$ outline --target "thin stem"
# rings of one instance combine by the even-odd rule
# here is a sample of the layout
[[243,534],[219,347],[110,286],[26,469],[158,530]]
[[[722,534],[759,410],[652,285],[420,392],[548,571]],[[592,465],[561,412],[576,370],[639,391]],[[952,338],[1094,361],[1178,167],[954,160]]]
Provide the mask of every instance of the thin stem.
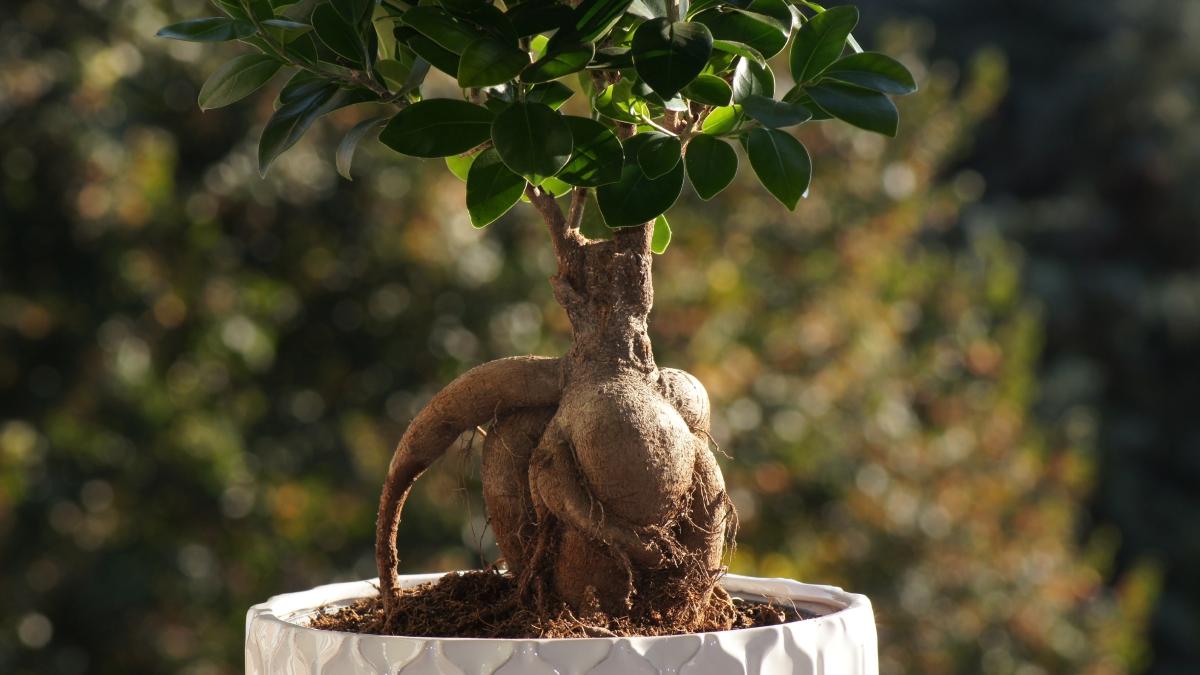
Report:
[[587,198],[589,192],[588,188],[576,187],[572,193],[572,199],[568,213],[566,226],[569,231],[574,231],[579,229],[585,211]]

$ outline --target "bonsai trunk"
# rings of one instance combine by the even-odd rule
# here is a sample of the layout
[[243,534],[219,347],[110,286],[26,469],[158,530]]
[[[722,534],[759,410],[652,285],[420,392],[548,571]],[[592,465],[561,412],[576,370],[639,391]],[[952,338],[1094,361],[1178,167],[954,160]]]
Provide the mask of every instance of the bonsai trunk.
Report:
[[551,195],[531,187],[526,192],[548,225],[559,267],[551,284],[572,325],[572,347],[562,359],[519,357],[490,362],[467,372],[441,391],[413,421],[396,449],[382,496],[377,527],[377,553],[382,597],[390,619],[397,591],[396,537],[402,505],[415,479],[463,432],[490,423],[483,454],[483,487],[491,524],[510,571],[519,578],[522,590],[540,604],[557,596],[580,612],[598,608],[615,615],[641,614],[650,609],[677,622],[699,621],[714,593],[724,542],[734,515],[709,444],[709,402],[702,384],[684,371],[657,368],[646,326],[653,299],[649,225],[617,230],[611,241],[589,241],[578,232],[587,190],[576,189],[565,217]]

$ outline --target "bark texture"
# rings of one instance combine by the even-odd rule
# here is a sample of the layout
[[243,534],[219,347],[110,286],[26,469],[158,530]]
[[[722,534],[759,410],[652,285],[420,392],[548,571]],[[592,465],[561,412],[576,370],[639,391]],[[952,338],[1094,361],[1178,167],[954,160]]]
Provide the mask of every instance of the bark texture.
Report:
[[722,568],[720,557],[734,517],[720,472],[708,445],[709,401],[703,386],[688,373],[656,366],[646,326],[653,301],[649,225],[618,230],[610,241],[588,241],[577,231],[586,193],[578,189],[565,216],[551,197],[532,187],[527,193],[549,227],[559,267],[551,282],[556,296],[572,325],[572,347],[562,359],[523,357],[496,361],[469,371],[440,392],[410,425],[395,453],[381,502],[377,534],[377,555],[385,607],[395,595],[396,533],[403,502],[417,476],[463,432],[490,422],[483,458],[484,495],[492,526],[509,568],[529,598],[558,597],[577,609],[597,608],[613,615],[647,610],[687,614],[709,603]]

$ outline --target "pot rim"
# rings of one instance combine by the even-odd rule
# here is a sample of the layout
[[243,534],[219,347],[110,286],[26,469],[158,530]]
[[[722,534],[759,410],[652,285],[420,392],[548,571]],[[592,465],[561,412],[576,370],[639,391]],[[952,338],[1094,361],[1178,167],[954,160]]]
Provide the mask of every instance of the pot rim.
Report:
[[[367,597],[378,590],[378,578],[321,585],[307,590],[274,595],[264,602],[251,607],[248,613],[246,627],[248,633],[253,622],[262,621],[279,624],[286,630],[298,630],[325,635],[339,635],[391,640],[428,640],[491,643],[558,643],[574,641],[617,643],[621,641],[664,640],[694,636],[740,634],[750,631],[775,630],[783,626],[816,625],[831,621],[844,621],[865,614],[873,624],[873,611],[870,601],[865,595],[849,592],[835,586],[805,583],[785,578],[763,578],[726,573],[719,582],[726,590],[738,596],[804,604],[830,610],[816,617],[768,626],[672,635],[569,638],[494,638],[395,636],[313,628],[298,621],[310,616],[320,607]],[[447,574],[464,572],[463,571],[400,575],[400,587],[407,588],[437,580]]]

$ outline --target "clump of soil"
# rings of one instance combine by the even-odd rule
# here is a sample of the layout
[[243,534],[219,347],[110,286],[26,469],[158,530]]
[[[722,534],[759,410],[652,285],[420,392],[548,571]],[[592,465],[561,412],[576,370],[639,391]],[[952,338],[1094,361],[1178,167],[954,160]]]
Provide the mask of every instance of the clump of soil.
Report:
[[637,602],[628,616],[614,617],[600,610],[597,602],[592,610],[575,612],[562,600],[543,600],[538,608],[522,601],[516,580],[495,570],[446,575],[437,581],[400,591],[393,620],[386,621],[382,599],[378,596],[358,600],[345,607],[320,609],[309,625],[314,628],[355,633],[420,637],[449,637],[517,639],[658,636],[767,626],[814,617],[812,613],[787,605],[751,602],[714,592],[707,606],[701,609],[701,621],[642,607]]

